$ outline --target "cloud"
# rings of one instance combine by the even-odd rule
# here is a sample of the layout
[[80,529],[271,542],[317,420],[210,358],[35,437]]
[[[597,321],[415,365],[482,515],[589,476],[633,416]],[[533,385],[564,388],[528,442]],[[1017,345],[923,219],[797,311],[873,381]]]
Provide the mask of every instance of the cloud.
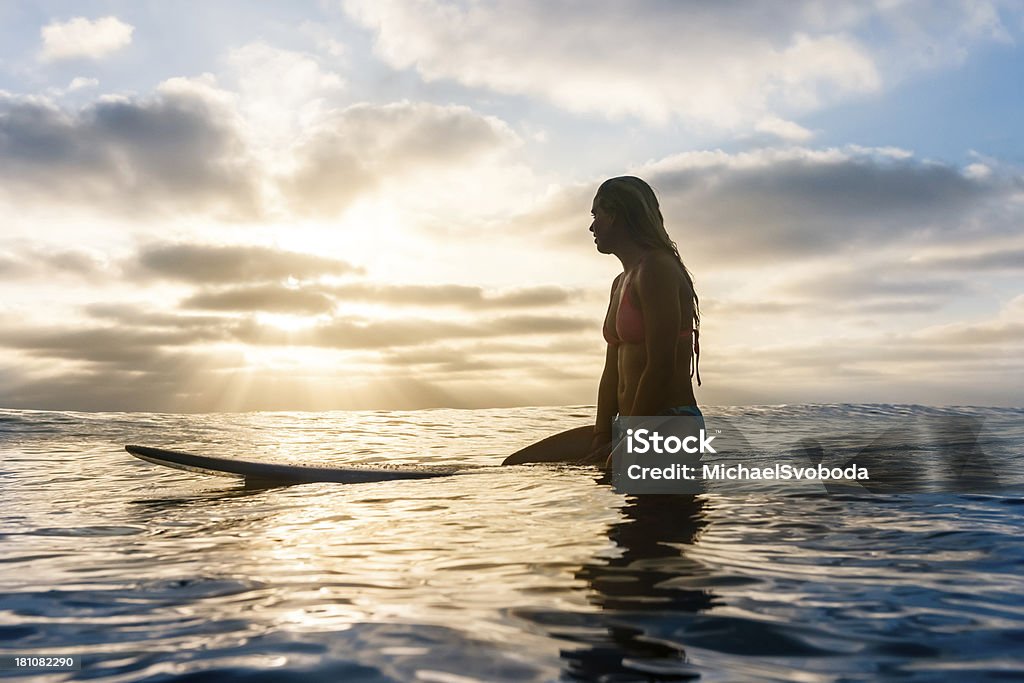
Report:
[[53,61],[84,58],[91,59],[100,59],[126,47],[131,43],[134,27],[113,16],[109,16],[94,20],[90,20],[83,17],[77,17],[64,22],[52,22],[41,29],[43,48],[41,55],[42,61]]
[[733,155],[718,153],[683,154],[652,165],[646,174],[650,182],[663,194],[666,214],[674,216],[689,238],[715,253],[728,253],[730,261],[780,257],[789,259],[824,254],[843,247],[869,248],[927,233],[933,235],[963,230],[965,217],[985,207],[986,202],[1004,199],[1008,188],[997,181],[983,182],[966,177],[955,167],[857,150],[817,150],[797,149],[782,151],[769,150]]
[[118,327],[96,327],[83,329],[52,326],[45,328],[31,328],[25,327],[0,331],[0,345],[24,351],[33,356],[66,360],[121,364],[130,367],[142,367],[147,362],[160,355],[160,348],[168,346],[183,346],[204,339],[193,330],[135,330]]
[[79,77],[75,77],[70,83],[67,88],[67,92],[75,92],[75,91],[97,87],[99,83],[98,79],[94,78]]
[[787,121],[776,117],[767,117],[757,122],[755,126],[756,131],[773,135],[790,142],[805,142],[814,136],[813,132],[791,121]]
[[294,286],[281,284],[248,286],[202,291],[185,299],[181,305],[186,308],[250,312],[258,311],[310,315],[331,312],[337,303],[367,302],[396,306],[415,306],[419,307],[454,306],[468,310],[535,307],[566,304],[577,294],[573,291],[553,286],[543,286],[498,292],[489,292],[480,287],[464,285],[379,285],[362,282],[354,282],[340,285],[330,285],[317,283]]
[[772,290],[784,294],[810,299],[822,299],[834,302],[854,301],[859,302],[876,299],[903,299],[916,297],[946,299],[952,292],[967,293],[963,280],[939,276],[932,273],[913,273],[895,269],[889,264],[878,266],[862,265],[858,268],[842,270],[832,267],[829,272],[808,276],[797,276]]
[[[716,264],[720,268],[743,268],[771,261],[807,263],[810,258],[833,258],[841,251],[871,251],[898,244],[922,248],[947,241],[977,240],[1017,234],[1021,210],[1008,201],[1020,187],[1021,178],[997,173],[981,179],[953,165],[916,159],[902,150],[850,148],[815,149],[793,147],[732,154],[720,151],[681,153],[630,170],[648,181],[658,194],[669,233],[679,243],[684,259]],[[509,230],[538,225],[556,243],[580,243],[590,199],[600,180],[585,186],[569,186],[551,195],[541,207],[510,222]]]
[[403,184],[400,196],[418,198],[459,196],[467,176],[479,180],[498,174],[506,181],[523,167],[496,164],[522,141],[504,121],[463,106],[404,102],[385,104],[356,103],[343,108],[331,106],[331,97],[343,87],[340,77],[324,69],[309,55],[277,49],[258,43],[236,50],[229,59],[241,84],[238,94],[224,89],[212,75],[168,79],[149,97],[105,96],[80,108],[61,107],[48,97],[12,95],[0,90],[0,191],[13,205],[82,206],[105,215],[158,217],[204,215],[223,220],[289,219],[312,216],[335,217],[358,200],[382,188]]
[[349,283],[331,288],[332,293],[344,300],[369,301],[397,305],[455,305],[470,309],[493,308],[508,308],[557,305],[569,302],[578,292],[554,286],[541,286],[498,292],[488,292],[481,287],[465,285],[379,285],[364,283]]
[[220,291],[199,293],[191,296],[182,302],[181,307],[211,310],[234,311],[259,311],[305,315],[314,315],[331,312],[335,304],[334,299],[322,293],[308,289],[298,289],[272,285],[254,286]]
[[0,378],[4,379],[0,406],[49,410],[94,410],[193,413],[199,412],[307,410],[410,410],[428,408],[480,408],[563,403],[564,384],[556,389],[527,377],[519,386],[497,381],[494,373],[482,368],[470,372],[467,362],[458,364],[466,370],[457,379],[446,371],[433,380],[410,378],[405,368],[378,372],[377,376],[355,378],[345,371],[323,370],[317,380],[290,371],[265,369],[257,373],[246,367],[242,354],[195,354],[180,353],[167,355],[144,370],[125,370],[104,365],[45,377],[29,374],[20,367],[6,367],[0,362]]
[[705,395],[747,393],[757,402],[852,402],[921,403],[929,405],[1020,405],[1019,383],[1006,379],[1024,374],[1024,323],[998,319],[975,323],[947,325],[899,333],[863,329],[854,334],[839,336],[832,334],[815,335],[804,341],[788,343],[731,345],[727,353],[710,345],[701,369],[705,382]]
[[111,266],[105,257],[92,250],[41,244],[25,244],[21,243],[4,248],[0,245],[0,279],[52,278],[58,276],[66,275],[88,279],[94,279],[112,274]]
[[280,281],[289,278],[304,280],[326,275],[342,275],[360,273],[362,269],[343,260],[303,253],[286,251],[266,247],[155,243],[143,246],[128,268],[141,274],[200,284]]
[[328,110],[328,101],[345,90],[345,80],[342,75],[324,67],[316,55],[278,48],[262,41],[257,41],[232,50],[227,57],[230,72],[237,81],[239,111],[250,129],[249,138],[253,145],[267,147],[271,163],[275,155],[293,139],[311,126],[317,125]]
[[185,214],[209,210],[235,216],[257,214],[259,200],[254,174],[237,131],[238,123],[227,94],[216,89],[211,77],[197,80],[173,79],[164,83],[156,96],[149,99],[105,98],[74,112],[63,109],[42,98],[9,96],[0,92],[0,178],[9,197],[17,202],[32,199],[97,205],[116,212],[171,211]]
[[357,318],[338,318],[302,331],[285,331],[251,321],[240,324],[234,333],[239,341],[258,345],[307,346],[337,349],[382,349],[424,345],[443,340],[485,338],[510,335],[521,336],[575,333],[595,328],[595,321],[563,316],[518,315],[475,319],[471,323],[428,319],[405,318],[398,320],[369,321]]
[[[381,349],[359,353],[348,349],[340,353],[291,347],[278,350],[284,362],[279,367],[252,365],[253,348],[146,346],[144,337],[91,334],[46,342],[67,351],[24,351],[0,353],[0,406],[37,409],[190,412],[257,410],[406,409],[554,404],[563,404],[567,386],[580,383],[579,377],[550,368],[545,372],[542,358],[519,367],[514,363],[496,363],[476,356],[470,348],[459,354],[438,354],[436,362],[426,364],[411,377],[408,366]],[[312,369],[301,362],[312,354],[323,361]],[[0,330],[0,346],[10,347],[11,341]],[[588,395],[593,383],[589,375],[585,385]],[[154,344],[169,340],[153,335]]]
[[[452,79],[465,85],[543,98],[570,111],[612,117],[630,116],[657,123],[678,119],[704,127],[737,129],[833,104],[846,98],[876,91],[919,70],[962,61],[969,50],[981,43],[1012,40],[995,3],[929,2],[870,3],[797,0],[791,2],[681,3],[647,0],[623,4],[608,0],[586,3],[529,0],[515,3],[483,2],[348,0],[344,5],[351,16],[374,33],[376,54],[395,69],[413,68],[426,80]],[[802,129],[776,123],[768,126],[788,139],[807,139]]]
[[955,271],[980,272],[1011,272],[1024,270],[1024,248],[1018,247],[1004,247],[990,250],[976,251],[966,251],[961,250],[955,254],[924,256],[913,261],[912,265],[923,268],[938,270],[946,269]]
[[92,305],[86,309],[105,324],[35,327],[27,325],[0,330],[0,347],[15,349],[33,356],[78,361],[105,362],[144,357],[158,350],[185,350],[189,347],[210,343],[248,344],[253,346],[312,347],[340,350],[370,350],[425,346],[442,341],[561,335],[593,330],[598,324],[593,320],[557,315],[509,315],[458,321],[408,317],[400,319],[370,320],[353,316],[332,318],[298,330],[285,330],[251,316],[171,314],[156,313],[130,305]]
[[1017,295],[1004,304],[995,317],[986,320],[935,325],[906,335],[910,342],[924,344],[937,344],[954,348],[961,347],[968,347],[974,352],[989,354],[993,353],[992,346],[1003,346],[1019,354],[1024,348],[1024,295]]
[[[357,318],[338,318],[298,330],[281,330],[252,317],[166,313],[124,304],[95,304],[86,309],[97,323],[40,326],[0,324],[0,374],[5,377],[0,406],[97,410],[212,410],[374,408],[404,409],[443,406],[517,405],[542,402],[558,402],[565,385],[551,383],[555,375],[579,383],[579,375],[546,366],[545,349],[567,349],[567,345],[548,342],[596,327],[594,321],[557,316],[515,315],[456,321],[415,318],[370,321]],[[498,339],[495,351],[521,354],[519,362],[499,362],[476,353],[474,347]],[[282,355],[284,367],[254,366],[250,356],[263,350]],[[410,381],[408,367],[418,361],[404,354],[420,348],[423,371]],[[512,376],[522,379],[522,388],[496,392],[494,388]],[[443,351],[438,344],[464,343],[461,352]],[[536,344],[509,344],[508,338],[536,340]],[[315,370],[309,369],[310,353],[322,360]]]
[[296,171],[281,181],[282,190],[295,213],[332,216],[347,208],[359,195],[369,192],[385,180],[392,184],[405,181],[418,174],[430,174],[491,159],[519,145],[519,138],[506,123],[494,117],[483,116],[464,106],[401,102],[384,105],[358,104],[329,113],[319,125],[307,134],[296,150]]
[[85,306],[84,311],[93,319],[120,324],[135,329],[139,328],[180,330],[199,333],[202,338],[218,338],[223,335],[218,331],[237,322],[235,318],[218,315],[186,314],[175,312],[156,311],[151,308],[143,309],[130,304],[118,303],[98,303]]
[[847,8],[817,13],[813,3],[703,5],[654,1],[628,3],[596,2],[584,6],[569,2],[471,3],[434,2],[410,3],[350,0],[344,6],[355,19],[375,33],[377,55],[396,68],[415,68],[427,81],[446,78],[507,93],[539,96],[569,110],[615,117],[626,115],[660,123],[676,117],[699,123],[730,127],[756,120],[777,107],[792,110],[805,109],[843,95],[873,91],[880,86],[880,75],[868,49],[843,30],[863,14]]

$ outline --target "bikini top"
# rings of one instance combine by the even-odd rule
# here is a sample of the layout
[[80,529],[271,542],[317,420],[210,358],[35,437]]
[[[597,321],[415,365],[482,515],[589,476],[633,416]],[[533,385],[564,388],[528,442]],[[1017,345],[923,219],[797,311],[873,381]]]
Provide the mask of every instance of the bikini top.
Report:
[[[639,344],[644,342],[645,336],[643,312],[632,303],[631,290],[633,286],[628,274],[624,279],[622,292],[613,325],[604,324],[603,335],[607,343],[617,346],[621,343]],[[696,375],[699,387],[701,383],[699,373],[699,357],[700,353],[699,338],[699,329],[693,328],[692,330],[680,329],[679,339],[690,338],[692,333],[692,347],[693,369],[690,376]]]

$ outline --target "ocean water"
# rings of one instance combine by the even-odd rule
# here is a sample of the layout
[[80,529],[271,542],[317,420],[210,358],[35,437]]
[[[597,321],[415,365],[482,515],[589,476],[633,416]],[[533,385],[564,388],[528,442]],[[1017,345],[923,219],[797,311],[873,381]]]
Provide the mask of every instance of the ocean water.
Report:
[[[497,467],[506,455],[548,434],[590,421],[592,407],[526,408],[508,410],[181,415],[0,411],[0,655],[81,655],[82,670],[30,675],[40,681],[489,681],[974,681],[1024,679],[1024,410],[829,405],[707,409],[709,429],[726,421],[746,434],[752,457],[815,458],[838,462],[852,454],[901,469],[873,489],[776,482],[746,491],[716,485],[695,496],[622,495],[596,469],[559,465]],[[349,463],[461,464],[474,470],[467,476],[351,485],[319,484],[266,488],[159,467],[132,458],[121,449],[130,442],[218,455],[320,464]],[[28,676],[24,671],[1,671],[0,678]]]

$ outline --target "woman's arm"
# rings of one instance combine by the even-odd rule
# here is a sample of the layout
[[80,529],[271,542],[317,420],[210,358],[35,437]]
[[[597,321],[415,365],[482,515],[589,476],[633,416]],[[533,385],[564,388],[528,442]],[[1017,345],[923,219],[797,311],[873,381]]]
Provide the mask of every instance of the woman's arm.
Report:
[[607,348],[604,369],[599,383],[597,412],[594,430],[594,446],[598,445],[598,440],[602,444],[611,440],[612,434],[612,421],[618,412],[618,372],[617,361],[618,353],[616,345],[608,344]]
[[617,360],[618,354],[616,345],[608,344],[606,353],[605,366],[599,385],[597,414],[589,451],[577,462],[602,465],[610,456],[612,436],[612,421],[618,412],[618,375]]
[[646,363],[638,383],[632,406],[627,414],[636,416],[654,415],[668,408],[676,362],[676,347],[680,333],[681,316],[679,302],[679,280],[678,265],[671,260],[669,254],[659,255],[642,264],[634,280],[633,290],[637,297],[644,320]]
[[[612,419],[619,413],[618,398],[618,346],[608,343],[606,349],[606,357],[599,385],[597,409],[594,432],[594,446],[600,445],[611,440],[612,432]],[[617,310],[616,298],[622,274],[619,274],[612,283],[608,307],[603,325],[614,324],[614,316]]]

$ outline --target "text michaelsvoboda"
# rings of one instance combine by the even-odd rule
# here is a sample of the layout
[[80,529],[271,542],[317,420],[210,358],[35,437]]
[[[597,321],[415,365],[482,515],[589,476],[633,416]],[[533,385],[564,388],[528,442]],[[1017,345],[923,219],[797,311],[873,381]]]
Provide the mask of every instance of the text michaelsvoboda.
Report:
[[[798,479],[831,480],[869,480],[868,468],[859,467],[855,464],[842,468],[838,467],[828,468],[821,464],[813,467],[798,467],[788,464],[776,463],[768,467],[752,467],[741,464],[730,465],[722,464],[702,464],[701,469],[702,478],[706,480],[789,480]],[[689,480],[697,479],[697,466],[677,463],[663,467],[647,467],[635,464],[628,466],[626,474],[631,479],[666,479]]]

